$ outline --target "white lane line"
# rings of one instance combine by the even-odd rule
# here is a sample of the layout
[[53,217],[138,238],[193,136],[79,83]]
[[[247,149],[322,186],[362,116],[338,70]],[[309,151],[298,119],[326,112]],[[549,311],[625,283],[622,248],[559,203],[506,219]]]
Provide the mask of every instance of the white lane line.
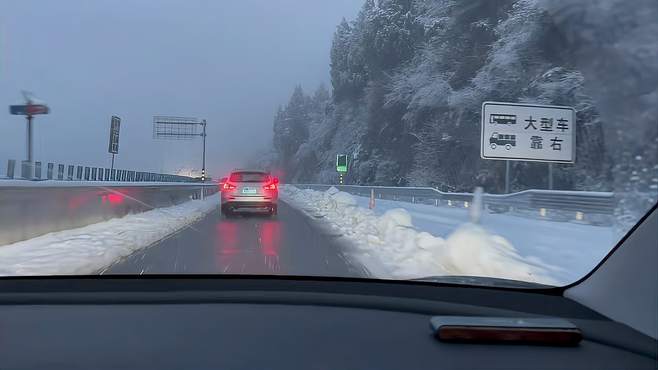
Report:
[[223,273],[225,273],[229,270],[230,266],[231,265],[227,265],[223,270]]

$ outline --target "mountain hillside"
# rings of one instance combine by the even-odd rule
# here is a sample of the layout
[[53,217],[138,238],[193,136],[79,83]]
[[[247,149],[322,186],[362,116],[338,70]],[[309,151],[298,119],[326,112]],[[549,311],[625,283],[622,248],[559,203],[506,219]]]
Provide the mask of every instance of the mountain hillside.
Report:
[[[504,188],[505,162],[480,159],[480,110],[483,101],[526,102],[572,106],[577,110],[577,159],[574,165],[554,165],[554,182],[557,189],[651,191],[658,181],[658,168],[645,168],[647,163],[658,163],[658,46],[656,42],[658,7],[653,0],[635,0],[632,7],[624,0],[597,1],[487,0],[460,1],[454,0],[367,0],[353,21],[344,20],[336,27],[330,57],[331,92],[325,85],[306,93],[299,85],[295,88],[287,105],[279,109],[274,120],[274,140],[275,164],[288,182],[336,183],[335,154],[349,154],[351,160],[347,183],[377,185],[409,185],[432,186],[451,191],[470,191],[476,186],[483,186],[487,192],[501,192]],[[547,163],[512,161],[512,190],[547,187]]]

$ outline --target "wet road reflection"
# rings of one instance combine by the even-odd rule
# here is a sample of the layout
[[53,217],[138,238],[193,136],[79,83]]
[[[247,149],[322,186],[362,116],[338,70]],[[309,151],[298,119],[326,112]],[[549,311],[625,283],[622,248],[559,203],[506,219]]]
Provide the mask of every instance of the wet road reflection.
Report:
[[118,262],[103,272],[105,274],[137,274],[144,273],[173,274],[179,273],[196,274],[247,274],[270,275],[279,274],[300,275],[347,276],[365,276],[367,272],[343,253],[344,248],[335,237],[327,236],[314,227],[304,215],[284,204],[279,204],[279,215],[274,217],[255,215],[246,215],[227,219],[222,217],[218,212],[214,212],[192,226],[148,248],[137,252]]
[[243,273],[248,272],[252,273],[275,274],[280,271],[279,258],[279,253],[281,249],[280,230],[280,221],[266,218],[262,216],[255,216],[252,215],[219,220],[215,228],[216,237],[214,243],[216,270],[225,273]]

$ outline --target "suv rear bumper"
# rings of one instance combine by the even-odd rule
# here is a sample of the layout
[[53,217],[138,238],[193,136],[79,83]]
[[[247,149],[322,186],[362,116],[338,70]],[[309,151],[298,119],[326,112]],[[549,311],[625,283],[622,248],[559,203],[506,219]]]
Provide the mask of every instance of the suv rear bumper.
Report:
[[277,197],[257,196],[238,196],[226,195],[222,194],[221,199],[221,204],[229,204],[233,205],[238,204],[246,206],[254,205],[259,204],[277,204]]
[[267,209],[271,208],[275,203],[270,201],[246,202],[240,202],[230,201],[222,204],[223,206],[235,209],[245,208],[258,209],[258,208]]

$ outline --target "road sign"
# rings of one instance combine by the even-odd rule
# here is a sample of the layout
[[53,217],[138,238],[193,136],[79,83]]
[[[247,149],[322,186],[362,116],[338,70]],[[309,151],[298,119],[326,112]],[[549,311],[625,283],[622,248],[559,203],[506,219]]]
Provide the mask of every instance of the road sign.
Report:
[[348,156],[346,155],[339,154],[338,156],[337,154],[336,166],[337,172],[342,173],[346,173],[348,170]]
[[[203,146],[202,157],[202,181],[205,181],[206,177],[206,128],[207,124],[205,119],[201,120],[191,117],[153,116],[153,138],[157,139],[178,140],[189,140],[199,136],[202,137]],[[202,130],[201,134],[197,134],[197,126],[201,126]]]
[[574,163],[576,150],[575,110],[571,107],[497,102],[484,102],[482,106],[481,139],[481,158],[486,159],[536,161],[566,163]]
[[119,146],[120,122],[121,122],[120,118],[116,116],[112,116],[111,119],[110,135],[108,152],[114,154],[118,154]]
[[10,114],[15,115],[24,115],[29,116],[27,115],[48,114],[49,112],[49,107],[43,104],[26,104],[24,105],[10,105]]

